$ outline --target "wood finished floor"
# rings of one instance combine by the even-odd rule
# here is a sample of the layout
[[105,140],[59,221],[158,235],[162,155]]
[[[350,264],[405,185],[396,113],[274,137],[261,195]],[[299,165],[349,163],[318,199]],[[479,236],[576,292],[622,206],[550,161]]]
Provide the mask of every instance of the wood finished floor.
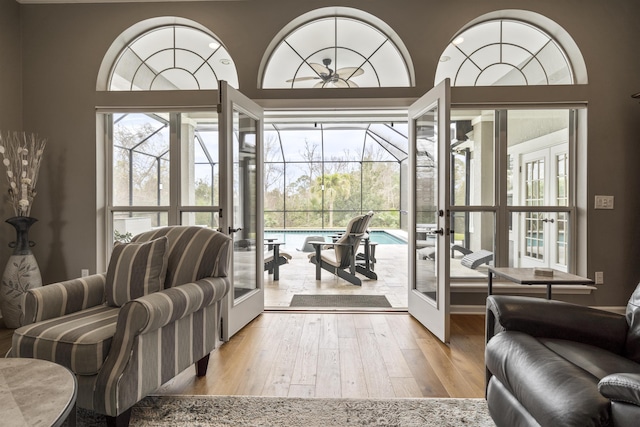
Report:
[[[366,398],[371,397],[448,397],[475,398],[484,396],[484,315],[452,315],[451,340],[448,345],[443,344],[407,313],[369,313],[265,312],[211,354],[207,375],[202,378],[195,378],[195,370],[192,366],[161,387],[156,394],[171,395],[235,395]],[[0,319],[0,354],[5,356],[11,345],[12,330],[6,329]]]
[[344,397],[357,398],[380,397],[458,397],[471,398],[484,397],[484,315],[452,315],[450,345],[444,345],[408,314],[360,313],[322,313],[318,312],[290,313],[265,312],[236,335],[212,353],[206,377],[199,379],[195,377],[193,368],[186,370],[163,386],[158,393],[168,395],[242,395],[308,397]]

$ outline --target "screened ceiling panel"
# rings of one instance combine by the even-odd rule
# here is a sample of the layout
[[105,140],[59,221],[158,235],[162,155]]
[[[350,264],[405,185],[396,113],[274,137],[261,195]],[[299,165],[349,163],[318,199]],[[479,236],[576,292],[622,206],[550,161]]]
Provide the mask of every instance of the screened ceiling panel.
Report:
[[[411,80],[406,60],[389,35],[363,20],[345,16],[328,16],[304,23],[286,34],[270,53],[262,77],[262,88],[339,88],[362,87],[392,87],[409,86]],[[378,68],[384,69],[379,73]]]
[[191,90],[216,89],[220,80],[224,79],[233,87],[238,88],[238,79],[235,65],[227,51],[219,41],[205,31],[184,25],[170,25],[164,27],[153,29],[141,35],[124,48],[115,62],[109,80],[109,90]]
[[314,162],[321,161],[389,161],[400,162],[407,159],[408,145],[408,124],[404,122],[392,125],[388,123],[345,122],[308,123],[283,123],[269,124],[265,129],[265,137],[267,149],[265,156],[268,162],[306,162],[312,158]]
[[527,23],[515,20],[501,19],[481,23],[471,27],[456,36],[443,52],[437,69],[435,82],[439,83],[446,78],[450,78],[452,86],[532,85],[573,84],[574,80],[571,65],[560,45],[542,30]]

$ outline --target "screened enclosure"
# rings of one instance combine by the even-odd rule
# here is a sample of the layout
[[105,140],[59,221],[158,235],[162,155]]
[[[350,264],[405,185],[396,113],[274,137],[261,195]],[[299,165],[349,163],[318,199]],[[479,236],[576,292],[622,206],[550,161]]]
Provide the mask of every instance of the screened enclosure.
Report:
[[310,229],[343,228],[353,216],[372,210],[375,214],[372,225],[377,228],[400,228],[402,217],[402,204],[403,170],[406,166],[407,156],[407,123],[312,123],[270,124],[265,128],[265,229],[306,228]]

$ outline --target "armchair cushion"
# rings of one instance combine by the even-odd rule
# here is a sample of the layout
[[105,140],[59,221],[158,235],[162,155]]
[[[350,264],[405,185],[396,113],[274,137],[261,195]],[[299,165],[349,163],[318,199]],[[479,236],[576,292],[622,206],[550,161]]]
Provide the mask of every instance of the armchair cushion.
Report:
[[117,243],[113,249],[107,272],[105,289],[107,305],[114,307],[119,307],[136,298],[156,292],[163,289],[167,270],[168,250],[167,252],[168,238],[164,236],[147,242],[136,242],[123,244]]
[[111,346],[112,339],[115,333],[117,320],[120,308],[103,305],[99,305],[88,309],[24,326],[15,330],[12,340],[11,356],[48,360],[66,367],[78,375],[94,375],[101,369]]

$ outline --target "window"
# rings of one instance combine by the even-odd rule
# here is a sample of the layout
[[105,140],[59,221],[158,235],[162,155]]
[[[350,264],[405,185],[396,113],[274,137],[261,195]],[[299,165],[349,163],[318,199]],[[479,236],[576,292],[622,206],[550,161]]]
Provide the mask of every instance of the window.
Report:
[[116,60],[110,75],[108,89],[112,91],[157,90],[217,90],[219,80],[225,80],[233,87],[238,88],[238,78],[233,60],[220,41],[204,30],[184,25],[168,25],[152,29],[140,35],[124,47]]
[[442,53],[436,73],[436,83],[450,77],[452,86],[483,86],[504,85],[517,86],[574,84],[575,80],[571,64],[561,46],[549,35],[538,27],[524,22],[511,19],[500,19],[480,23],[470,27],[458,34]]
[[126,240],[135,235],[153,228],[172,224],[197,225],[218,228],[218,179],[219,173],[217,112],[163,113],[151,112],[106,114],[107,129],[112,129],[109,133],[110,147],[110,166],[111,180],[108,203],[114,240]]
[[366,87],[405,87],[413,85],[411,64],[407,52],[398,36],[383,21],[363,12],[346,8],[331,8],[326,10],[320,10],[304,15],[287,26],[274,41],[275,46],[269,49],[263,62],[262,88],[343,88]]
[[[482,249],[494,252],[494,264],[502,256],[502,265],[514,267],[550,267],[565,271],[570,271],[570,253],[572,249],[569,232],[575,219],[575,173],[570,166],[578,148],[575,127],[577,110],[563,108],[543,109],[480,110],[452,109],[452,195],[452,229],[451,243],[475,251]],[[452,251],[451,277],[482,277],[477,271],[458,267],[462,253]],[[503,174],[499,169],[503,163],[507,167]],[[505,236],[503,241],[495,241],[498,235]]]

